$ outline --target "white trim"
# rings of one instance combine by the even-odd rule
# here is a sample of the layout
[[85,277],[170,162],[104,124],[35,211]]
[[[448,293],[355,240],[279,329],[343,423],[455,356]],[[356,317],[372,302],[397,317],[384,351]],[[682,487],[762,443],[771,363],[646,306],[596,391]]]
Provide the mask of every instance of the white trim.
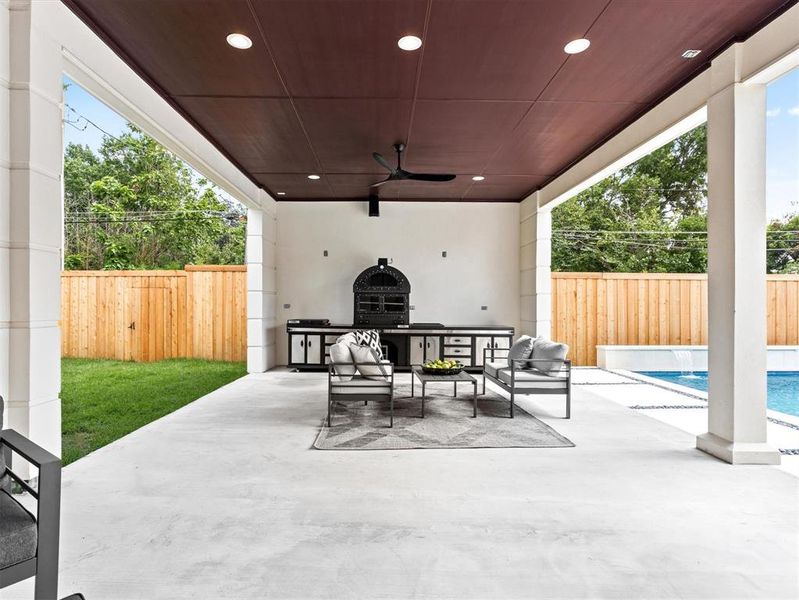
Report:
[[0,168],[4,168],[10,171],[21,171],[28,170],[57,181],[61,182],[61,173],[55,172],[30,161],[9,161],[0,159]]
[[0,240],[0,249],[19,250],[33,250],[60,255],[61,249],[60,247],[51,246],[34,242],[17,242],[4,240]]

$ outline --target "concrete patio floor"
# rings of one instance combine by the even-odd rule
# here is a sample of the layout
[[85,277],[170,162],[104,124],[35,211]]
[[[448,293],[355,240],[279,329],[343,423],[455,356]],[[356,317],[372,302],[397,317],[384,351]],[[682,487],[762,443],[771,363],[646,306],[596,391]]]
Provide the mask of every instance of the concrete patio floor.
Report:
[[[798,597],[799,479],[776,467],[732,467],[695,450],[693,435],[605,397],[613,385],[575,385],[572,421],[561,420],[561,398],[523,399],[519,403],[575,442],[576,448],[365,451],[319,451],[311,448],[325,409],[326,375],[273,372],[247,376],[84,458],[64,469],[61,596],[81,590],[88,600],[126,598],[709,598],[794,598]],[[32,598],[30,584],[2,591],[2,598]],[[594,370],[576,371],[583,383],[607,377]]]

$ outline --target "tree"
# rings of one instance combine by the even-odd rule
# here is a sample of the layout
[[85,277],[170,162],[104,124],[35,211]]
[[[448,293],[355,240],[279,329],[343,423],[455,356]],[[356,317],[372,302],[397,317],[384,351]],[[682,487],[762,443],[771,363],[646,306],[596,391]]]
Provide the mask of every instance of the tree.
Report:
[[66,269],[148,269],[181,268],[188,263],[239,264],[243,263],[246,214],[241,206],[225,199],[207,180],[199,178],[179,159],[133,125],[128,125],[128,130],[118,137],[105,136],[97,155],[87,146],[70,144],[66,147],[64,168],[66,227]]
[[644,272],[702,272],[706,270],[706,132],[704,127],[699,127],[595,185],[553,210],[553,270],[574,271]]
[[[701,126],[600,182],[553,210],[553,271],[642,272],[707,272],[707,171],[706,127]],[[767,237],[767,273],[799,273],[799,213],[770,222],[765,233]]]

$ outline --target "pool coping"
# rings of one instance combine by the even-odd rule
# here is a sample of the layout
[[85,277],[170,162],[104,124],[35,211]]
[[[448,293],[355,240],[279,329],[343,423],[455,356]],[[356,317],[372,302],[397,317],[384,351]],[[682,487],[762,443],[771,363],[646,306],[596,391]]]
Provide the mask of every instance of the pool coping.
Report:
[[[708,394],[706,392],[682,385],[649,376],[633,371],[625,369],[605,369],[600,367],[602,370],[643,383],[651,385],[689,397],[706,402],[708,401]],[[770,422],[787,427],[792,429],[799,430],[799,417],[770,409],[767,409],[767,417]]]

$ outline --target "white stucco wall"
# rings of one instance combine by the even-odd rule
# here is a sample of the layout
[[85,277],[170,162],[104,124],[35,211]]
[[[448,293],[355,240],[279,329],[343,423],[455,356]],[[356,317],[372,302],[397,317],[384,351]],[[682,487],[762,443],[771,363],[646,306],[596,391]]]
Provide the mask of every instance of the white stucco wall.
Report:
[[405,273],[411,284],[412,321],[460,325],[503,324],[519,328],[519,205],[514,203],[382,202],[380,218],[367,217],[367,202],[279,202],[278,207],[277,295],[278,363],[286,363],[285,321],[291,318],[327,318],[334,322],[348,324],[352,322],[353,301],[352,284],[357,275],[382,257],[393,259],[393,266]]

